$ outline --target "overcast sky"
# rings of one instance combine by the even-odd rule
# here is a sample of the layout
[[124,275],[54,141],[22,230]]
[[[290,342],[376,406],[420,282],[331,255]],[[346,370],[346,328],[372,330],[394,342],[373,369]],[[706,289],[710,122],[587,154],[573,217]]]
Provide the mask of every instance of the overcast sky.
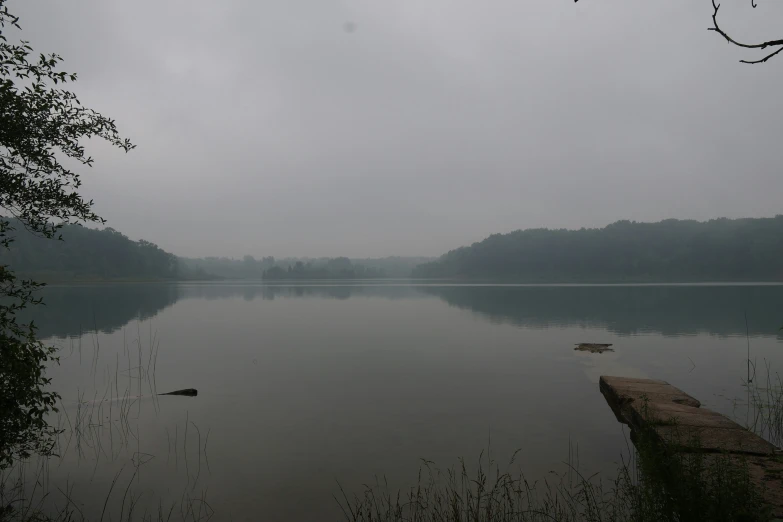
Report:
[[[120,130],[139,147],[127,155],[96,142],[88,146],[97,163],[85,176],[84,191],[111,226],[135,239],[144,238],[180,255],[335,256],[436,255],[494,233],[532,227],[593,227],[619,220],[773,216],[783,208],[782,114],[783,56],[764,65],[740,65],[737,59],[758,55],[743,53],[707,30],[712,12],[710,0],[580,0],[370,0],[8,0],[11,10],[21,16],[22,34],[39,51],[56,51],[65,58],[65,69],[80,74],[74,88],[83,103],[117,120]],[[726,0],[721,12],[726,29],[753,40],[777,37],[783,9],[763,0],[755,11],[748,0]]]

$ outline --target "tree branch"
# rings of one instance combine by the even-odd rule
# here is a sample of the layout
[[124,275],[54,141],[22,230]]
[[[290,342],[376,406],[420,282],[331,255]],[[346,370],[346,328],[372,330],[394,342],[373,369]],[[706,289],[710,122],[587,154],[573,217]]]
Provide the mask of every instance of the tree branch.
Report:
[[782,51],[783,51],[783,46],[761,59],[749,61],[747,60],[740,60],[740,63],[750,64],[754,64],[763,63],[765,62],[776,55]]
[[[772,40],[756,44],[746,44],[733,39],[723,30],[720,27],[717,20],[720,4],[716,3],[716,0],[712,0],[713,9],[714,9],[712,17],[713,23],[713,27],[707,29],[716,32],[722,36],[727,42],[739,47],[753,49],[765,49],[769,47],[778,47],[778,49],[759,60],[740,60],[741,63],[754,64],[765,62],[783,50],[783,39]],[[752,1],[752,5],[755,9],[756,4]]]

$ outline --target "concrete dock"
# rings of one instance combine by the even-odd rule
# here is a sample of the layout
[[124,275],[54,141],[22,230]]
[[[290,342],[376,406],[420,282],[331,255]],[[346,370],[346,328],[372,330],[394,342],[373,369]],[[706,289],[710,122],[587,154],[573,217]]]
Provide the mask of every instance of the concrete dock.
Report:
[[774,516],[783,519],[783,461],[780,451],[772,444],[723,415],[703,407],[698,400],[665,381],[608,376],[601,376],[599,382],[600,390],[619,421],[635,429],[649,429],[660,442],[679,452],[695,452],[718,453],[747,462],[752,480],[758,485],[767,504],[771,506]]

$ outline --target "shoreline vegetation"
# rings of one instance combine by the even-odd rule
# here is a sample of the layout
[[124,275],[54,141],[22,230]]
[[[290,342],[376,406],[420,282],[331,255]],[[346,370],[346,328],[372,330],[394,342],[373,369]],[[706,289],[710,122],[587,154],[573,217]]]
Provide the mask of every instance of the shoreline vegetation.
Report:
[[51,241],[23,233],[16,238],[13,249],[0,252],[0,262],[24,276],[48,283],[204,281],[236,280],[285,281],[397,279],[493,284],[660,284],[783,283],[783,214],[773,218],[717,219],[704,222],[668,219],[654,224],[620,221],[599,229],[531,229],[492,235],[482,241],[450,251],[438,258],[393,256],[381,258],[285,258],[245,256],[241,259],[222,257],[186,258],[177,256],[146,240],[134,241],[112,228],[94,229],[68,224],[59,231],[64,241]]
[[241,259],[222,257],[188,258],[179,258],[180,263],[187,274],[206,274],[228,280],[295,280],[332,279],[409,278],[414,268],[420,264],[435,260],[430,257],[391,256],[379,258],[353,258],[343,257],[297,258],[293,257],[279,258],[268,256],[257,259],[247,254]]
[[183,277],[174,279],[135,277],[125,277],[109,278],[93,276],[69,277],[62,274],[49,275],[45,274],[22,272],[21,277],[35,280],[47,286],[60,285],[103,284],[141,284],[158,283],[162,284],[181,283],[234,283],[238,282],[257,283],[273,283],[277,284],[288,283],[296,284],[304,282],[319,283],[334,283],[346,281],[363,282],[402,283],[414,286],[436,286],[440,285],[455,286],[566,287],[585,287],[684,286],[783,286],[783,281],[737,280],[726,280],[640,281],[633,280],[623,281],[555,281],[535,282],[512,280],[486,279],[430,278],[351,277],[329,276],[298,277],[292,276],[251,279],[238,279],[207,275],[200,277]]
[[[364,279],[375,278],[408,278],[415,267],[434,258],[393,256],[378,258],[350,259],[346,257],[326,258],[275,258],[270,256],[259,259],[247,255],[240,259],[221,257],[187,258],[177,256],[146,240],[134,241],[113,228],[89,228],[78,225],[64,225],[57,231],[63,241],[53,241],[31,234],[21,233],[14,239],[14,249],[0,251],[0,264],[16,271],[20,276],[48,283],[83,282],[129,282],[235,280]],[[16,229],[23,230],[25,225],[12,218],[6,218]]]
[[420,265],[411,273],[419,278],[498,279],[531,282],[619,282],[783,281],[783,214],[772,218],[716,219],[704,222],[670,219],[654,223],[619,221],[603,228],[574,230],[536,229],[519,230],[505,234],[494,234],[479,242],[450,251],[436,261]]
[[480,455],[476,464],[471,465],[461,458],[455,466],[443,470],[433,462],[423,460],[415,482],[405,490],[394,490],[378,478],[364,486],[361,493],[350,495],[341,487],[335,497],[347,522],[549,522],[703,522],[768,522],[774,518],[771,507],[765,503],[763,492],[753,481],[747,458],[718,453],[673,451],[665,445],[660,444],[648,428],[632,433],[633,445],[621,456],[614,476],[585,473],[573,459],[573,448],[569,448],[568,459],[545,480],[529,480],[520,465],[515,462],[516,454],[505,465],[493,459],[489,451]]

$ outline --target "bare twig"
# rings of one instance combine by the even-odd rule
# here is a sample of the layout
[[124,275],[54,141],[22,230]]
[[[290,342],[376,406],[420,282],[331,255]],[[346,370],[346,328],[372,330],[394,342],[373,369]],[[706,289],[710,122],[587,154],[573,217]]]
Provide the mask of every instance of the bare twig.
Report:
[[783,51],[783,46],[781,46],[775,51],[769,54],[763,58],[758,60],[740,60],[740,63],[750,64],[754,64],[763,63],[765,62],[776,55],[782,51]]
[[[778,47],[775,51],[758,60],[740,60],[741,63],[750,64],[764,63],[765,62],[779,53],[783,50],[783,39],[771,40],[755,44],[749,44],[740,42],[734,39],[725,32],[718,24],[717,16],[719,11],[720,5],[716,0],[712,0],[713,10],[712,20],[714,25],[707,30],[714,31],[723,37],[729,43],[739,47],[751,49],[765,49],[771,47]],[[755,1],[752,0],[752,7],[756,7]]]

